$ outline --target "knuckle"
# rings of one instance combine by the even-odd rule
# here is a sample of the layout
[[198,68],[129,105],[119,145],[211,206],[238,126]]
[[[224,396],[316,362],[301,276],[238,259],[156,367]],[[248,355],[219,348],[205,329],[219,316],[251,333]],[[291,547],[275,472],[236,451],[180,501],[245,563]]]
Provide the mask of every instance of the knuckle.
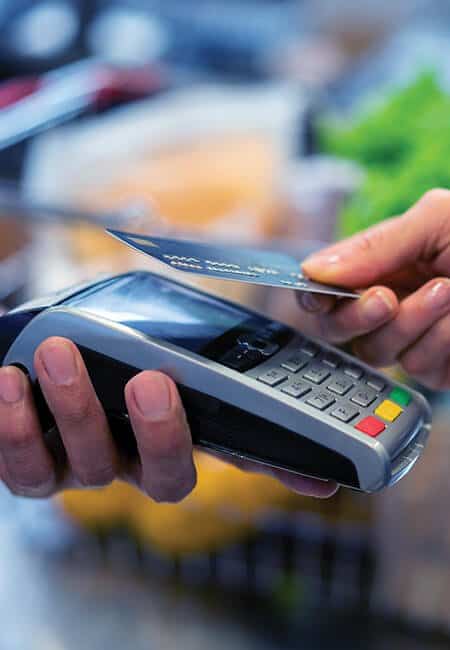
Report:
[[180,434],[166,439],[162,444],[161,443],[155,451],[160,462],[170,464],[179,462],[179,460],[185,457],[187,452],[185,439]]
[[167,430],[158,435],[151,436],[141,445],[142,451],[144,456],[156,463],[175,464],[192,452],[192,444],[187,432],[187,424],[183,426],[177,417],[177,426],[172,430]]
[[10,428],[2,432],[0,436],[0,448],[5,448],[19,452],[27,449],[32,445],[35,440],[35,437],[32,431],[25,429],[26,430],[21,430],[11,427]]
[[358,247],[361,253],[367,254],[371,254],[379,251],[382,244],[382,230],[376,227],[372,227],[358,235],[356,241]]
[[74,472],[80,484],[84,487],[105,487],[111,484],[116,479],[116,468],[112,465],[100,465],[96,467],[85,467],[85,466],[75,469]]
[[82,427],[85,423],[91,419],[93,415],[91,405],[87,402],[83,400],[78,400],[75,398],[63,407],[60,407],[58,414],[56,414],[58,422],[61,426],[67,426],[71,428]]

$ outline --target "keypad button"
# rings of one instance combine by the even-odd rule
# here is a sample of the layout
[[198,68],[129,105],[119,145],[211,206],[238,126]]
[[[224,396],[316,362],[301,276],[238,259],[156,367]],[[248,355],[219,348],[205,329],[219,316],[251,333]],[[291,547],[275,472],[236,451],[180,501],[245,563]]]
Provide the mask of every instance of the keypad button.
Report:
[[332,381],[326,388],[336,394],[342,396],[346,394],[354,385],[352,380],[344,375],[339,375],[339,374],[334,377]]
[[375,417],[369,415],[357,424],[355,426],[356,429],[372,437],[375,437],[382,433],[386,428],[385,424]]
[[301,380],[295,379],[282,385],[281,391],[293,397],[297,398],[302,397],[312,390],[311,387]]
[[319,363],[315,363],[310,366],[303,376],[306,379],[316,384],[320,384],[324,382],[330,375],[330,373],[328,369]]
[[307,341],[302,344],[301,345],[301,351],[310,356],[311,357],[316,357],[318,354],[320,350],[318,346],[311,342]]
[[384,389],[386,385],[385,382],[381,379],[375,376],[368,376],[366,380],[367,385],[368,385],[372,388],[378,392],[380,392]]
[[351,401],[358,405],[362,407],[366,407],[373,403],[377,397],[377,393],[373,389],[369,388],[360,389],[351,397]]
[[388,422],[393,422],[402,414],[403,410],[399,405],[389,400],[384,400],[377,408],[374,413]]
[[356,380],[360,380],[363,375],[363,371],[359,366],[352,364],[348,364],[344,366],[343,370],[345,374],[351,377]]
[[325,410],[335,402],[335,401],[331,395],[325,391],[320,391],[322,392],[315,393],[309,398],[306,401],[307,404],[312,406],[322,411]]
[[325,353],[322,358],[322,362],[334,369],[338,368],[340,364],[340,360],[338,356],[332,353]]
[[332,416],[346,423],[350,422],[354,418],[360,413],[356,408],[349,404],[342,404],[335,409],[331,413]]
[[300,353],[292,356],[287,359],[280,365],[284,368],[294,373],[298,372],[306,366],[310,362],[310,357],[305,354]]
[[407,391],[399,387],[395,387],[389,395],[389,399],[399,405],[403,407],[407,407],[411,401],[412,397]]
[[283,381],[289,377],[288,373],[278,369],[272,369],[261,375],[258,378],[259,381],[272,387],[279,385]]

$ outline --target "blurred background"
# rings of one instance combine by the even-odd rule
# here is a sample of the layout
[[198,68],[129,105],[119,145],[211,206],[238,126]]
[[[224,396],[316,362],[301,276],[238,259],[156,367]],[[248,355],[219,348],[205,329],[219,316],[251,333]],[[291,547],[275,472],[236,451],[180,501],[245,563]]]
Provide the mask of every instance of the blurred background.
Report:
[[[28,297],[106,272],[141,267],[165,270],[103,234],[105,224],[150,234],[165,233],[210,241],[231,241],[292,251],[299,259],[315,248],[404,210],[433,186],[450,187],[450,7],[445,1],[407,0],[368,2],[361,0],[129,0],[0,0],[0,301],[11,307]],[[434,430],[424,462],[396,487],[377,497],[342,491],[326,503],[295,496],[267,477],[246,474],[198,452],[199,487],[180,505],[157,505],[121,483],[96,492],[70,492],[51,502],[29,502],[0,491],[0,650],[147,649],[221,650],[225,648],[264,650],[366,648],[450,648],[450,431],[450,396],[429,394],[434,410]],[[291,292],[201,280],[201,286],[301,327]]]

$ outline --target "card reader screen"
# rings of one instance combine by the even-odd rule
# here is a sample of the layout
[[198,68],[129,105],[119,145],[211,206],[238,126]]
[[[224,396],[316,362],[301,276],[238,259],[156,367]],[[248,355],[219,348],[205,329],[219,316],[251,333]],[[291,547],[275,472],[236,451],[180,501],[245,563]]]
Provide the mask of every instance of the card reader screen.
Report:
[[194,352],[200,353],[210,342],[249,319],[249,314],[226,304],[159,277],[136,273],[118,279],[108,284],[95,287],[68,300],[65,304],[131,327],[147,335],[170,342]]

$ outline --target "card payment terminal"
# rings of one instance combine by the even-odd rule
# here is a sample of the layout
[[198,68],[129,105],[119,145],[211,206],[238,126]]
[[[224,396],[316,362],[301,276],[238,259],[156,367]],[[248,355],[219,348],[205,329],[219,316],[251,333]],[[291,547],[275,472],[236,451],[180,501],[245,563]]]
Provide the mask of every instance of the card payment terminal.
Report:
[[422,453],[430,430],[430,409],[425,399],[418,393],[397,383],[341,351],[239,306],[152,273],[140,271],[112,277],[24,304],[0,318],[0,350],[3,365],[16,364],[27,372],[33,382],[40,415],[45,429],[52,427],[52,419],[36,381],[33,365],[33,354],[38,345],[50,336],[65,336],[77,344],[85,361],[95,388],[108,416],[114,436],[119,445],[132,445],[134,440],[124,401],[124,387],[128,380],[143,369],[158,369],[168,374],[177,382],[187,412],[194,443],[207,448],[318,478],[335,480],[342,485],[368,492],[377,491],[396,482],[410,470]]

